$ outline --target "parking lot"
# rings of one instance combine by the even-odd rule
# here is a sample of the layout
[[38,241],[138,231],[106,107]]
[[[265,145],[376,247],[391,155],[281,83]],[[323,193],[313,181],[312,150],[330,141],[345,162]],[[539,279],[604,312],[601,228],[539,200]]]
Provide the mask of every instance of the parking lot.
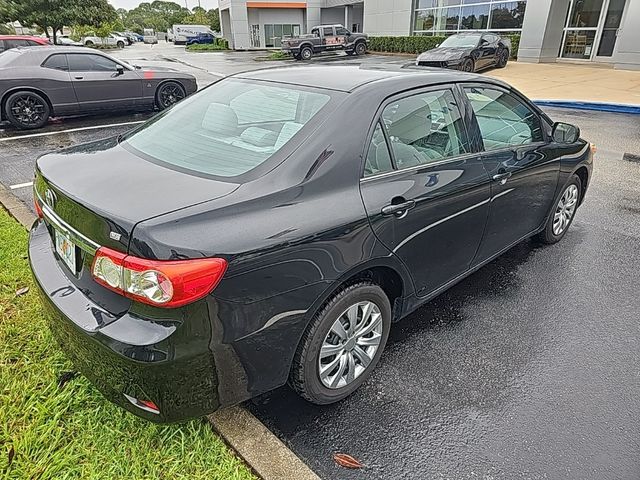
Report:
[[[579,125],[583,137],[598,145],[591,187],[571,229],[561,243],[544,248],[531,241],[524,242],[393,327],[387,348],[373,377],[351,397],[336,405],[321,408],[304,402],[286,387],[251,402],[248,407],[322,478],[392,478],[517,479],[560,478],[637,479],[640,468],[640,327],[638,323],[640,269],[640,116],[553,109],[546,109],[553,119]],[[30,206],[34,160],[45,152],[123,133],[148,118],[151,113],[103,117],[57,120],[38,132],[19,132],[7,126],[0,127],[0,182]],[[224,75],[276,63],[253,61],[254,53],[214,54],[206,67],[191,65],[188,55],[178,62],[173,57],[174,45],[141,46],[118,53],[125,60],[146,65],[171,65],[195,73],[201,87]],[[337,452],[351,454],[366,466],[361,470],[345,470],[335,464],[331,456]],[[402,58],[369,56],[365,62],[403,62]]]

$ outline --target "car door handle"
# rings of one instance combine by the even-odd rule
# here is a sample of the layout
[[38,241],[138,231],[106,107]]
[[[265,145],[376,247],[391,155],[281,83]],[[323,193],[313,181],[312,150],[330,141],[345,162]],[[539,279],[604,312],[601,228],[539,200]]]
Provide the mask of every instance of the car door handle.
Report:
[[512,172],[502,172],[493,176],[492,179],[495,181],[500,182],[500,184],[504,185],[508,179],[512,176]]
[[414,208],[416,203],[414,199],[400,203],[387,205],[381,209],[381,214],[387,216],[394,215],[400,218],[404,218],[410,209]]
[[83,79],[85,77],[81,76],[75,76],[74,79],[79,80]]

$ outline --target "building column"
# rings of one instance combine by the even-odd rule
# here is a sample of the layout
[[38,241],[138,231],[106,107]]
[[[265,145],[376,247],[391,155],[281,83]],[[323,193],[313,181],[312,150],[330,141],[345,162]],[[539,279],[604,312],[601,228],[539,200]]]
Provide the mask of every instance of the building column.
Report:
[[640,70],[640,31],[638,23],[638,19],[640,19],[640,0],[627,0],[626,10],[619,29],[614,52],[614,68],[619,69],[627,69]]
[[518,53],[518,61],[536,63],[543,63],[556,62],[562,39],[569,0],[536,0],[527,2]]

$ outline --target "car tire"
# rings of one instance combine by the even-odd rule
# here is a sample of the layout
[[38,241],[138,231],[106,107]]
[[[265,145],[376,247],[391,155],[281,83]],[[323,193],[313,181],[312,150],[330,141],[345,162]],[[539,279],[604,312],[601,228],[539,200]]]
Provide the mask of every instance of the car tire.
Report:
[[93,42],[89,40],[85,42],[85,46],[90,47],[94,46],[94,42]]
[[155,96],[155,103],[159,110],[163,110],[171,106],[186,97],[186,92],[183,86],[179,83],[175,81],[168,81],[161,84],[157,89]]
[[9,122],[17,128],[22,129],[35,129],[40,128],[46,124],[51,114],[51,109],[47,100],[39,94],[29,91],[19,91],[10,95],[4,103],[5,116]]
[[125,45],[123,41],[118,41],[117,43],[117,47],[120,49],[124,49]]
[[473,59],[469,57],[465,59],[464,59],[461,65],[461,69],[462,71],[471,73],[475,72],[475,63]]
[[500,54],[498,58],[497,65],[496,63],[497,68],[503,68],[507,65],[509,57],[509,51],[505,48]]
[[[289,383],[298,394],[310,402],[320,405],[330,404],[346,398],[365,382],[377,364],[387,341],[391,324],[391,306],[388,298],[380,286],[368,281],[362,281],[346,287],[333,296],[313,318],[303,335],[293,360],[290,374]],[[355,324],[350,328],[349,311],[355,308]],[[338,322],[343,328],[335,328]],[[336,333],[339,329],[343,337]],[[326,366],[321,371],[321,365]]]
[[579,177],[574,174],[554,201],[546,223],[544,229],[535,236],[536,240],[546,244],[555,244],[563,238],[573,221],[579,205],[582,192],[582,183]]
[[355,45],[355,49],[354,50],[356,55],[362,55],[366,54],[367,48],[365,43],[363,42],[359,42]]
[[308,46],[304,46],[300,51],[300,56],[302,60],[306,61],[311,59],[313,55],[313,49]]

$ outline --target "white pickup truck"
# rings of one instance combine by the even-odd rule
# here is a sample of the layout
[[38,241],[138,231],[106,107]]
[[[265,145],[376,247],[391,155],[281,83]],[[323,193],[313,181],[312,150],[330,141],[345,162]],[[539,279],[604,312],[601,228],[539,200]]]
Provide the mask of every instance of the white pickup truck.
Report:
[[87,36],[82,38],[82,43],[86,46],[90,47],[96,45],[109,45],[116,46],[119,48],[123,48],[128,45],[128,41],[126,37],[119,36],[113,33],[105,37],[99,37],[94,35]]

